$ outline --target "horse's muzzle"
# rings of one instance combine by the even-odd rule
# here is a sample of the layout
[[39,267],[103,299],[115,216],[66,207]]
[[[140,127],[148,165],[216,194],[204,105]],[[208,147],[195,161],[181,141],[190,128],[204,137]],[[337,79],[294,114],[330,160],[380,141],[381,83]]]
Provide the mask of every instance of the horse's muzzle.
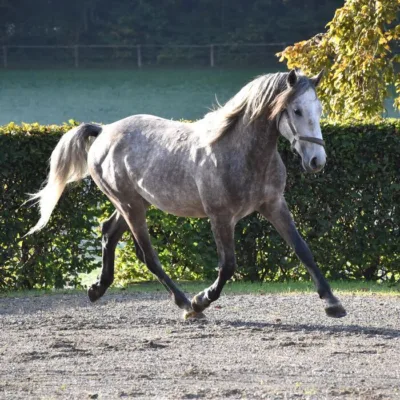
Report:
[[302,161],[302,165],[305,171],[311,173],[316,173],[321,171],[324,167],[326,162],[325,158],[320,158],[316,156],[315,156],[308,160],[303,159]]

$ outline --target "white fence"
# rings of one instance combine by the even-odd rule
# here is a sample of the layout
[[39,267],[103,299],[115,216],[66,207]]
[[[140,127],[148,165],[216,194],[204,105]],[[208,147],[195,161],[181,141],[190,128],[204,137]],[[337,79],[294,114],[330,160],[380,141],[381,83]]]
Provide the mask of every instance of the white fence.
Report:
[[39,66],[83,67],[93,65],[110,65],[127,64],[140,68],[147,65],[171,64],[176,65],[182,63],[214,67],[219,65],[236,64],[246,60],[251,64],[253,59],[261,63],[276,59],[275,54],[286,47],[288,43],[254,43],[250,44],[231,43],[194,45],[71,45],[67,46],[51,45],[18,45],[2,46],[2,68],[13,68]]

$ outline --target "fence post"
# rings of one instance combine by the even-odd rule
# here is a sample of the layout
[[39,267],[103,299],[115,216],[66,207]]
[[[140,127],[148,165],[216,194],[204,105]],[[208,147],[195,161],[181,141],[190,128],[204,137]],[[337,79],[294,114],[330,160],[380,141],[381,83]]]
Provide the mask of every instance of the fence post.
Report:
[[215,66],[214,57],[214,46],[212,43],[210,46],[210,66],[213,67]]
[[141,68],[142,66],[142,60],[141,45],[139,45],[141,44],[137,45],[137,64],[138,68]]
[[80,46],[76,45],[74,47],[74,54],[75,68],[78,68],[79,66],[79,47]]
[[3,67],[6,69],[8,66],[7,51],[7,47],[5,46],[3,46]]

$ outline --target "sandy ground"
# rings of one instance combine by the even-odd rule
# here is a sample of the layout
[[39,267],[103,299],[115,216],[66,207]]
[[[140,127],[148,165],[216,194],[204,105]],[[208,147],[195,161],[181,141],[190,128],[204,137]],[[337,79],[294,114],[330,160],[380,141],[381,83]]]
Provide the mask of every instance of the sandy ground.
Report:
[[400,297],[362,296],[340,296],[349,316],[339,320],[330,319],[324,315],[322,302],[313,294],[281,295],[225,295],[207,310],[207,320],[183,321],[179,310],[164,293],[108,294],[96,304],[90,304],[83,292],[82,295],[58,295],[24,298],[0,299],[0,399],[117,399],[121,398],[198,399],[400,399]]

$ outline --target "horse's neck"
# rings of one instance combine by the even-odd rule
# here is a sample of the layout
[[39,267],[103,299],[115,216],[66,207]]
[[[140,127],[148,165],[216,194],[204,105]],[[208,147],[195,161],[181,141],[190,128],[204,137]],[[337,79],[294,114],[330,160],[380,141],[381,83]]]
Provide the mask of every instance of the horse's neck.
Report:
[[274,124],[266,121],[257,121],[250,125],[240,121],[237,126],[217,143],[216,149],[221,161],[221,168],[228,166],[229,171],[236,171],[238,172],[229,178],[234,180],[235,185],[252,190],[255,188],[254,183],[259,188],[273,184],[282,187],[281,178],[285,175],[281,173],[282,163],[280,156],[277,150],[277,143],[279,134]]
[[275,125],[265,118],[260,118],[260,119],[249,125],[245,122],[242,125],[242,129],[236,130],[234,137],[232,137],[233,141],[240,144],[240,147],[250,156],[256,158],[260,157],[263,160],[268,161],[269,156],[277,152],[277,143],[279,135]]

